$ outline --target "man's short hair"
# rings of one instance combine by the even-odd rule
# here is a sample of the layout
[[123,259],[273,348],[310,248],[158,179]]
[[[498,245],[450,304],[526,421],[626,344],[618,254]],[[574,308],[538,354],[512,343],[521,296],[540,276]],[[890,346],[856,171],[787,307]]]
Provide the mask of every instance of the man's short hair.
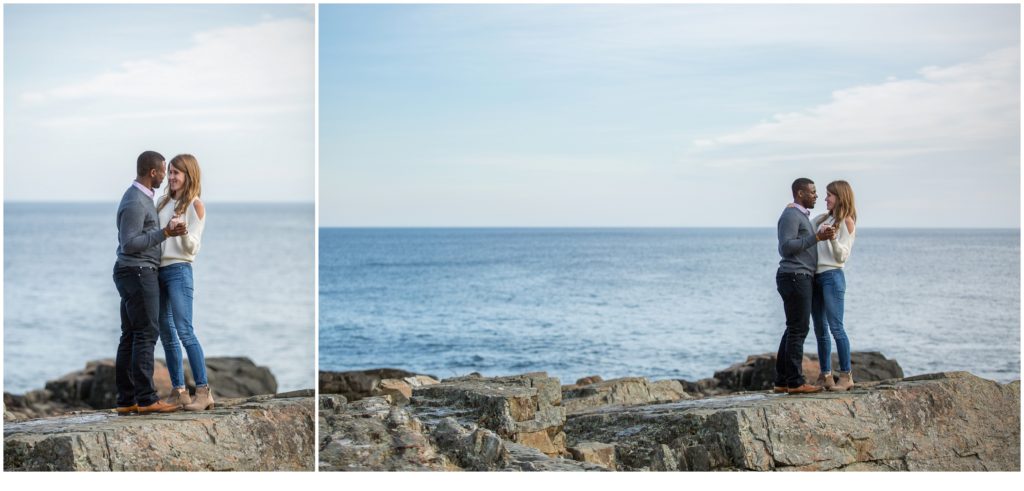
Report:
[[160,168],[165,161],[165,158],[157,152],[153,151],[146,151],[139,155],[137,162],[137,176],[141,176],[148,175],[151,170]]
[[815,183],[810,179],[801,177],[795,180],[792,184],[791,189],[793,197],[796,197],[799,191],[804,189],[808,186]]

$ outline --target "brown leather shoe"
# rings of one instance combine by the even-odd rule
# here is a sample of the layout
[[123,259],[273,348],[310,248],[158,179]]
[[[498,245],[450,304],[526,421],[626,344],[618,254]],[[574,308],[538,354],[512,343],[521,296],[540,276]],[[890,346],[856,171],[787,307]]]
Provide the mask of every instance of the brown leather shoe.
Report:
[[156,403],[146,406],[139,406],[137,411],[140,415],[152,413],[165,413],[174,412],[179,410],[179,406],[166,403],[162,401],[157,401]]
[[132,413],[138,413],[138,406],[136,403],[135,405],[124,407],[120,407],[120,406],[116,408],[116,414],[124,416],[125,415],[129,415]]
[[786,393],[788,392],[788,388],[784,386],[774,386],[773,388],[773,392],[776,393]]
[[805,394],[816,393],[824,390],[820,387],[804,383],[804,384],[795,388],[788,388],[787,393],[792,394]]

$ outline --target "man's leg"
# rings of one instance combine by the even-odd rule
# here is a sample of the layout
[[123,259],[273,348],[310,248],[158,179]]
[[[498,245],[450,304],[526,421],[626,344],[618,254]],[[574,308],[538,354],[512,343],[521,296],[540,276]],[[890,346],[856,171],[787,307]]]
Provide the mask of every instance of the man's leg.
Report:
[[135,398],[139,406],[148,406],[158,401],[152,378],[154,361],[153,350],[157,337],[157,314],[159,305],[159,287],[157,283],[155,268],[130,268],[131,274],[127,275],[125,283],[129,294],[126,300],[126,310],[132,330],[131,376],[134,382]]
[[786,302],[787,332],[786,364],[788,372],[787,387],[794,388],[804,385],[806,381],[803,375],[802,367],[803,355],[803,345],[810,328],[810,316],[812,304],[813,286],[813,277],[809,275],[793,275],[790,279],[790,293]]
[[[787,341],[789,330],[788,311],[787,313],[787,327],[782,335],[776,358],[776,372],[774,384],[775,387],[787,387],[788,372],[785,360],[788,358],[786,354],[788,342]],[[776,279],[777,283],[777,290],[782,298],[784,303],[784,310],[787,304],[786,298],[789,290],[785,276],[781,275],[777,275]]]
[[125,294],[121,284],[122,280],[116,272],[113,279],[121,297],[120,303],[121,333],[115,359],[115,383],[117,390],[116,406],[125,408],[136,405],[134,385],[130,374],[133,339],[130,321],[126,309]]

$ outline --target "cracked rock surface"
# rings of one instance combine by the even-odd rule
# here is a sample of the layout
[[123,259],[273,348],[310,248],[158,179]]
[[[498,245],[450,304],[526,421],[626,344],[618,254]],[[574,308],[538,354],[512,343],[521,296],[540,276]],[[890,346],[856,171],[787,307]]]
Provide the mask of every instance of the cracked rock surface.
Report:
[[850,392],[834,392],[795,396],[762,392],[696,399],[665,404],[598,408],[569,416],[564,427],[570,448],[580,442],[596,442],[614,445],[618,470],[757,470],[807,470],[1020,471],[1020,383],[1000,384],[961,371],[918,376],[896,381],[862,384]]
[[312,471],[314,463],[314,413],[313,390],[305,390],[285,394],[256,396],[245,399],[217,399],[216,409],[208,411],[144,415],[118,416],[112,410],[83,412],[71,415],[4,424],[4,471]]

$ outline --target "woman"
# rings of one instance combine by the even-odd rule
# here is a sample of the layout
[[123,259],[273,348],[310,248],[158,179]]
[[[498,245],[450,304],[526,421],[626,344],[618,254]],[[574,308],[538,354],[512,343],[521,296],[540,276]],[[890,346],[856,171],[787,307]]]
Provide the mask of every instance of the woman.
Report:
[[[201,194],[200,168],[195,157],[186,153],[173,157],[168,168],[168,185],[166,194],[159,201],[157,209],[161,227],[172,221],[176,222],[185,221],[187,234],[166,239],[161,246],[161,266],[158,273],[160,288],[160,335],[173,388],[171,395],[166,402],[179,405],[190,411],[199,411],[213,408],[214,401],[207,379],[203,350],[193,331],[192,318],[193,284],[192,263],[199,250],[205,222],[205,207],[199,198]],[[196,385],[195,399],[191,399],[185,386],[181,345],[184,346]]]
[[[850,346],[844,327],[844,298],[846,286],[843,268],[849,257],[855,238],[857,216],[852,188],[846,181],[839,180],[828,183],[826,202],[828,212],[815,217],[813,223],[821,230],[831,226],[836,232],[833,239],[817,242],[818,263],[814,283],[812,302],[812,316],[817,343],[820,368],[820,374],[816,384],[828,390],[845,391],[853,387]],[[840,365],[838,383],[833,377],[831,363],[831,343],[830,334],[835,340]]]

